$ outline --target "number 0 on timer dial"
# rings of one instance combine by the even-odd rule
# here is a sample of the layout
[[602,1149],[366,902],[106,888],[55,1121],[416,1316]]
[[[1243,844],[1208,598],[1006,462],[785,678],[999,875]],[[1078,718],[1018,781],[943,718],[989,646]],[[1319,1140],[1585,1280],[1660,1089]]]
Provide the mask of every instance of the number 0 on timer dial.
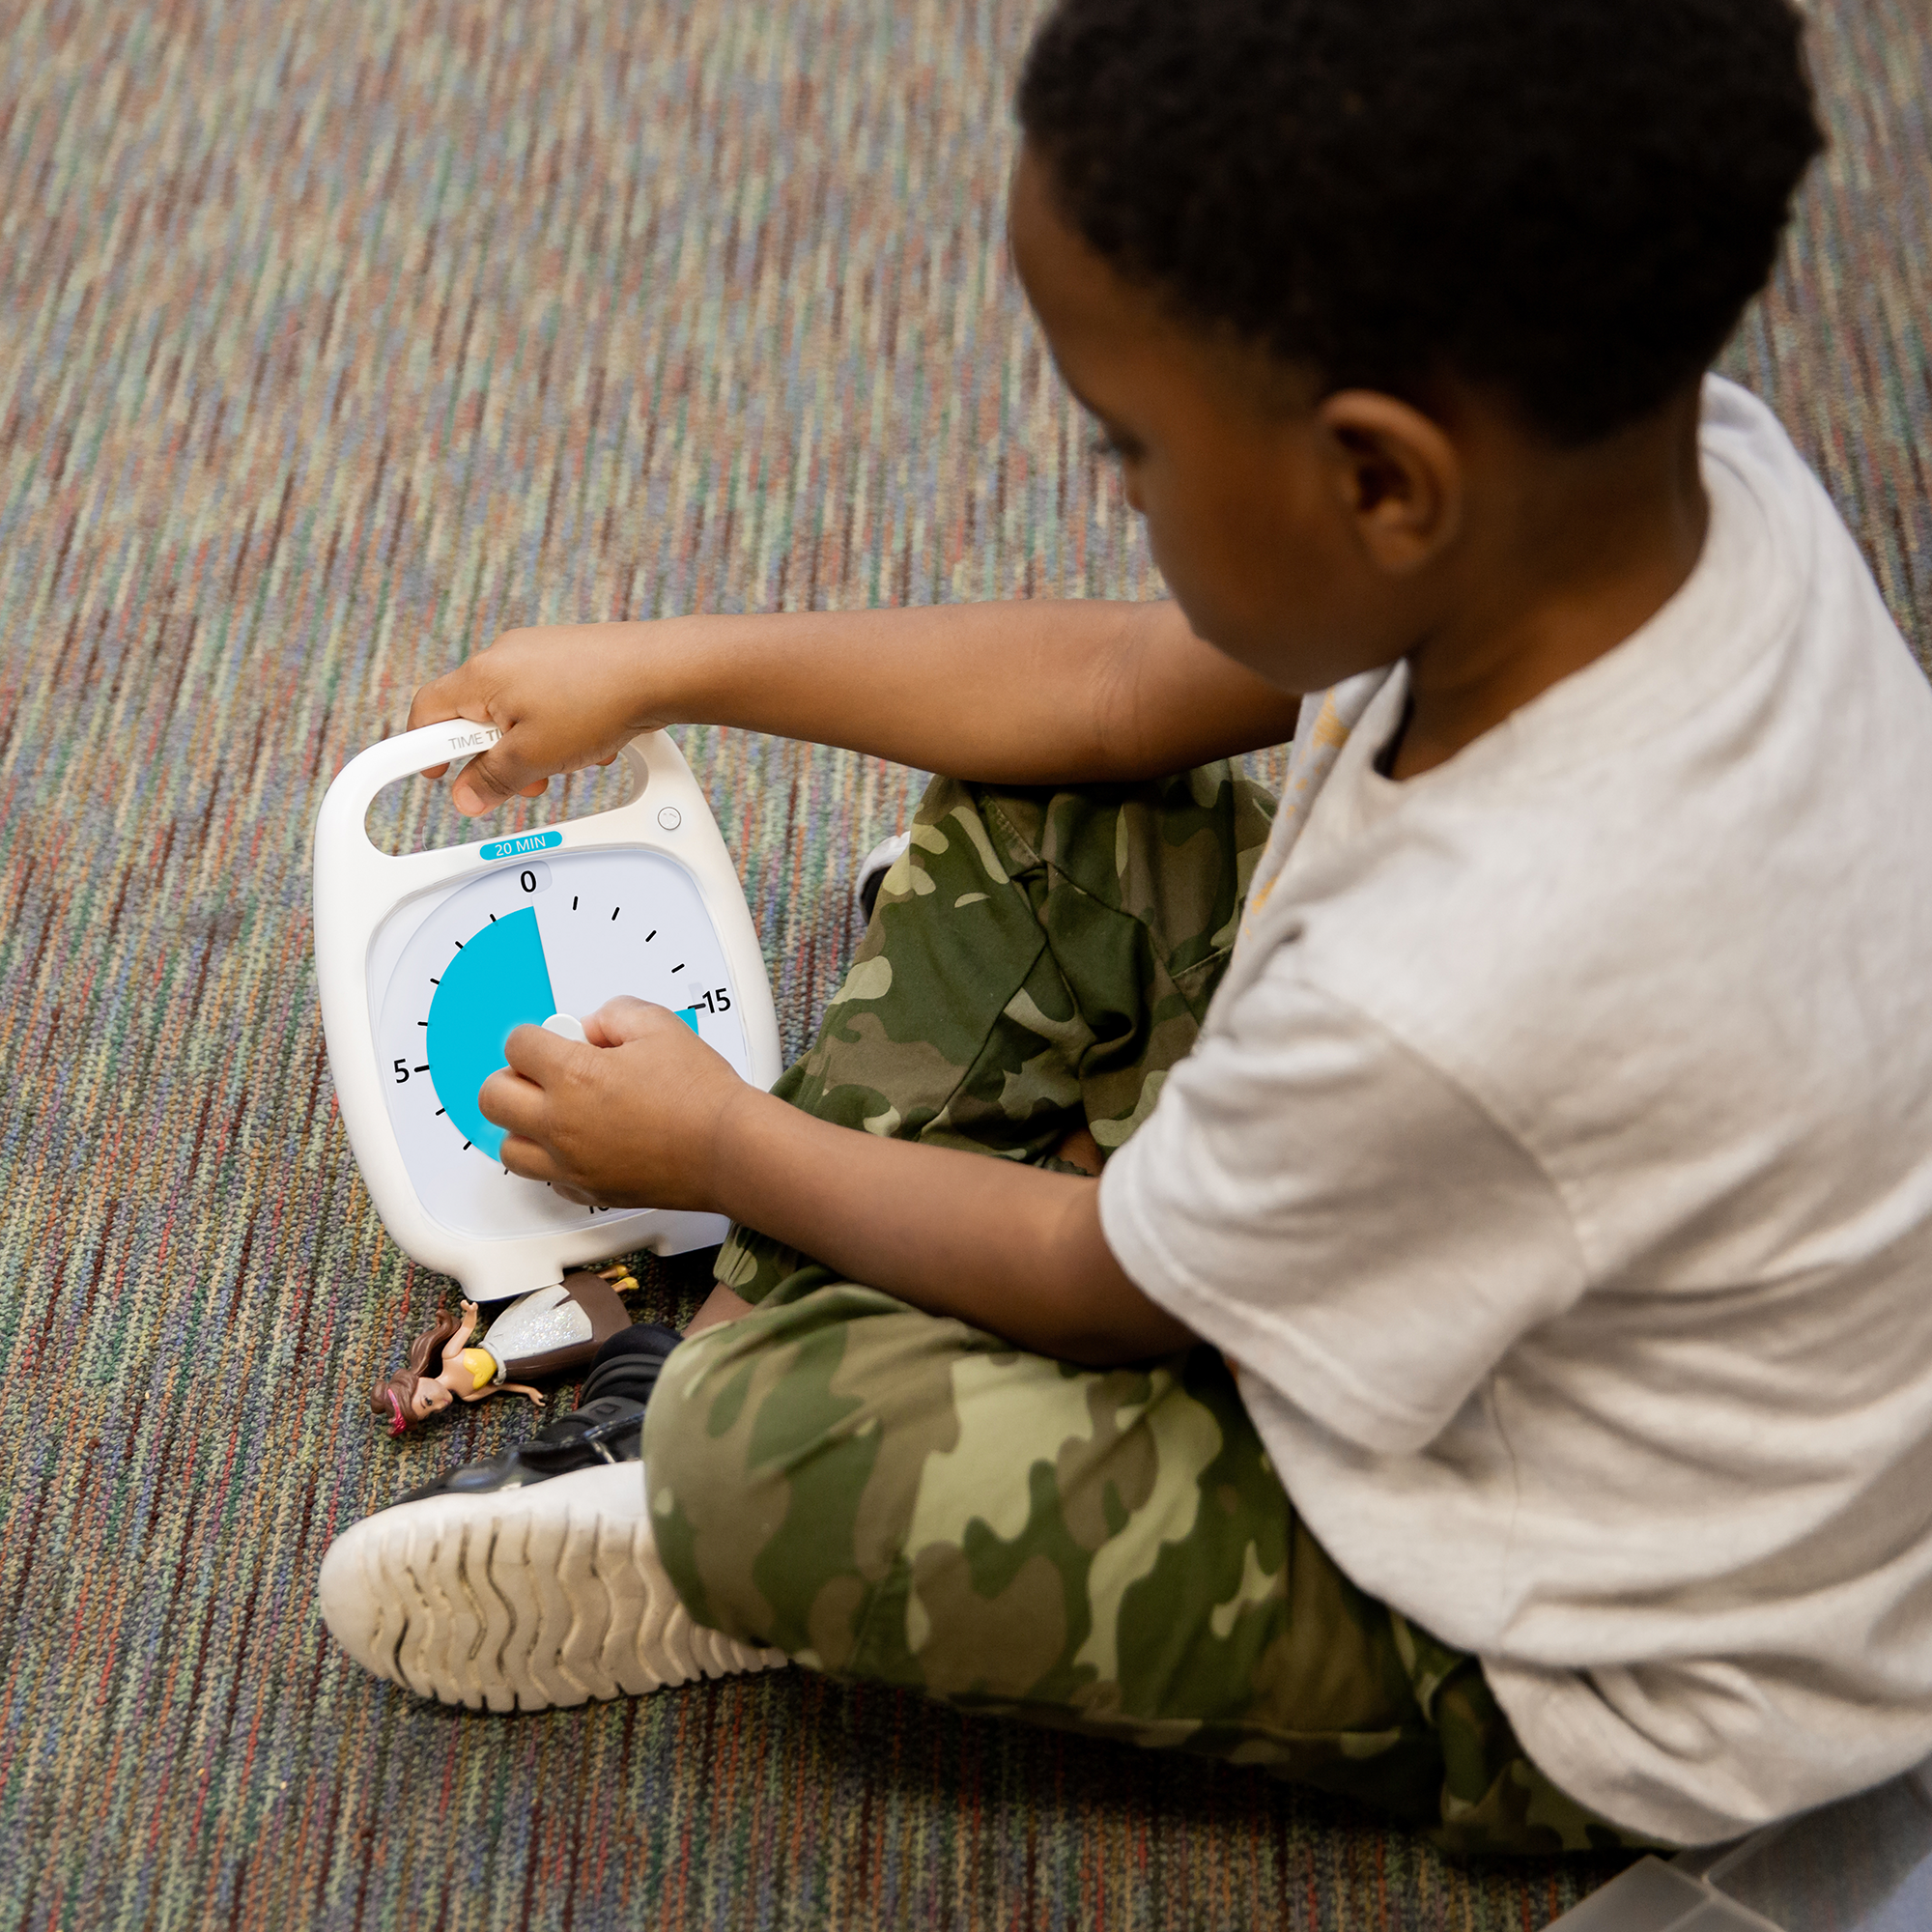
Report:
[[579,1224],[595,1211],[564,1201],[544,1184],[509,1176],[498,1161],[503,1132],[484,1118],[477,1104],[478,1088],[505,1062],[503,1044],[513,1028],[564,1015],[582,1021],[612,996],[627,994],[669,1008],[749,1079],[748,1051],[720,941],[696,884],[678,862],[645,849],[591,849],[507,861],[422,907],[420,899],[397,908],[371,947],[371,996],[392,1122],[418,1195],[435,1218],[463,1234],[518,1235],[543,1224]]

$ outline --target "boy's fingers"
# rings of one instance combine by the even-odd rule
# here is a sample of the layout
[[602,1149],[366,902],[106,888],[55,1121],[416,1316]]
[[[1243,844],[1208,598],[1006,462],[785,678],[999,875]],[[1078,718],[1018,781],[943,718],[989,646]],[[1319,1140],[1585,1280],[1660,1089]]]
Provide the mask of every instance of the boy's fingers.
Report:
[[503,1164],[520,1177],[547,1183],[561,1198],[580,1206],[589,1207],[605,1205],[568,1180],[565,1170],[546,1147],[530,1139],[511,1135],[501,1145],[500,1154]]
[[[411,730],[462,717],[460,685],[466,667],[433,680],[417,689],[413,696],[405,728]],[[445,762],[424,769],[422,775],[433,780],[441,778],[449,769],[449,762]]]
[[584,1205],[577,1194],[563,1185],[561,1170],[550,1152],[539,1142],[511,1133],[502,1142],[499,1152],[502,1163],[518,1176],[550,1183],[568,1198]]
[[475,816],[495,809],[519,792],[530,779],[510,756],[497,756],[504,741],[499,740],[497,746],[471,758],[464,767],[452,787],[452,802],[459,811]]
[[654,1009],[646,1002],[630,995],[618,995],[608,1001],[583,1021],[587,1040],[593,1045],[601,1047],[618,1046],[640,1037],[651,1027]]
[[458,810],[471,815],[491,810],[514,795],[542,796],[556,766],[527,755],[531,740],[527,727],[512,724],[497,743],[469,760],[456,780],[451,796]]
[[[468,761],[458,776],[451,795],[458,810],[470,816],[486,812],[515,795],[541,797],[554,771],[526,754],[528,734],[513,723],[495,746]],[[490,695],[473,669],[473,660],[417,689],[412,703],[407,725],[411,729],[459,719],[485,724],[492,723]],[[439,778],[450,769],[449,762],[426,769],[424,776]]]
[[542,1085],[505,1067],[490,1075],[478,1091],[477,1105],[487,1120],[514,1134],[533,1139],[545,1138],[550,1106]]
[[526,1024],[513,1030],[505,1043],[505,1058],[509,1068],[538,1090],[549,1090],[585,1070],[582,1059],[586,1047],[538,1025]]
[[412,697],[407,723],[410,729],[467,717],[485,722],[478,714],[480,707],[472,702],[466,710],[466,700],[474,700],[482,696],[473,687],[476,681],[472,668],[473,660],[469,660],[418,687]]

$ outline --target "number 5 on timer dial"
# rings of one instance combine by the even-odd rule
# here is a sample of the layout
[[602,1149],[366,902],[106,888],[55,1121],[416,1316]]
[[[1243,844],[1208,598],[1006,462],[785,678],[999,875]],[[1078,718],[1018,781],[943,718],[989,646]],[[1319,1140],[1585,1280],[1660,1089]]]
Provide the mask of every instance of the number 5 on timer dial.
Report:
[[581,1021],[614,995],[629,994],[668,1008],[748,1079],[768,1087],[780,1068],[769,985],[738,882],[701,795],[669,739],[654,733],[627,748],[635,794],[623,808],[538,833],[395,859],[375,850],[362,826],[370,799],[390,779],[494,742],[496,732],[459,722],[384,742],[349,764],[331,788],[316,826],[317,960],[331,1068],[354,1150],[384,1223],[412,1256],[453,1274],[480,1300],[556,1282],[568,1266],[644,1246],[670,1253],[723,1238],[717,1217],[652,1210],[588,1210],[505,1170],[498,1159],[503,1133],[480,1114],[476,1091],[504,1061],[503,1043],[516,1025],[536,1024],[581,1038]]

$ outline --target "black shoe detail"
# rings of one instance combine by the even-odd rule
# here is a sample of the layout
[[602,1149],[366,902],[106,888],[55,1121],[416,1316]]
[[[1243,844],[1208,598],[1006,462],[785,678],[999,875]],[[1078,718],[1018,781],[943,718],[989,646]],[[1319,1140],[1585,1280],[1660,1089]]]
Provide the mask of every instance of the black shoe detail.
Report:
[[640,1404],[648,1404],[666,1359],[681,1339],[673,1330],[659,1324],[637,1324],[609,1339],[599,1350],[582,1387],[582,1401],[586,1405],[606,1397],[619,1397]]
[[464,1464],[397,1499],[400,1505],[445,1493],[480,1494],[525,1487],[603,1463],[640,1462],[640,1433],[645,1405],[620,1396],[605,1396],[566,1414],[540,1430],[532,1438],[487,1460]]

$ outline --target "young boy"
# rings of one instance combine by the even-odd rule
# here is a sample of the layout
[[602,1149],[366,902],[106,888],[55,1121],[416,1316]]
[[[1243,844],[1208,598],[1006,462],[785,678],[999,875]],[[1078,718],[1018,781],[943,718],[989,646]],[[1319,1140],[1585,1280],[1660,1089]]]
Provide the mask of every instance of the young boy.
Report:
[[[419,694],[411,720],[489,719],[504,737],[456,780],[459,806],[480,812],[661,723],[708,720],[845,745],[974,781],[936,780],[814,1047],[770,1095],[747,1088],[667,1011],[618,1000],[580,1045],[523,1028],[481,1094],[511,1167],[586,1201],[715,1208],[737,1224],[689,1338],[622,1337],[563,1423],[352,1527],[323,1565],[323,1611],[352,1656],[422,1693],[495,1710],[573,1702],[783,1660],[1083,1729],[1212,1752],[1371,1800],[1469,1849],[1718,1839],[1894,1774],[1932,1748],[1932,704],[1844,528],[1763,406],[1703,372],[1770,266],[1793,187],[1819,144],[1786,0],[1061,0],[1029,57],[1009,215],[1013,260],[1067,382],[1104,426],[1175,599],[1163,605],[1037,604],[517,631]],[[1221,762],[1294,732],[1278,810]]]

